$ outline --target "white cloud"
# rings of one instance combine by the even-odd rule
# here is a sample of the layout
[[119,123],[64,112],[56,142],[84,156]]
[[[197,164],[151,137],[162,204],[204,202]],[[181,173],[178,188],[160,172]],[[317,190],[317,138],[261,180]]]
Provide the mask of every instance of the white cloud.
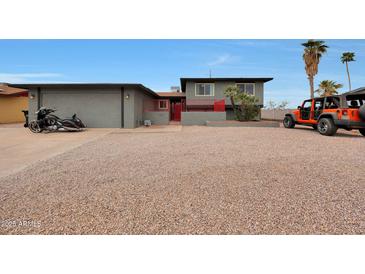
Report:
[[233,58],[234,57],[229,54],[224,54],[220,56],[219,56],[215,59],[207,64],[209,65],[207,66],[216,66],[220,65],[225,64],[232,61]]
[[59,78],[63,76],[62,74],[56,73],[0,73],[0,82],[18,83],[23,82],[32,82],[36,81],[39,82],[46,81],[50,79]]

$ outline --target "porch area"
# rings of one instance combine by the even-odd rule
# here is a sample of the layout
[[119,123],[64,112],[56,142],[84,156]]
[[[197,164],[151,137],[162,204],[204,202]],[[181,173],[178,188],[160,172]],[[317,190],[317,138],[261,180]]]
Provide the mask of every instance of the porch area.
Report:
[[207,125],[207,121],[218,121],[222,122],[227,120],[225,106],[225,99],[186,99],[186,107],[181,116],[181,121],[182,125]]
[[207,125],[207,122],[222,122],[227,120],[227,113],[224,99],[190,99],[171,97],[173,98],[168,98],[149,100],[144,101],[143,114],[143,121],[149,120],[152,125]]

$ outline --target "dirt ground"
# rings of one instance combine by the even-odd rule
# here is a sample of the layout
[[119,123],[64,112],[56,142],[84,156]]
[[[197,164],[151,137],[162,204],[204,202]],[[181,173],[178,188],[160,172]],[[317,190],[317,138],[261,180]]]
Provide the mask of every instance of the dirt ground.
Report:
[[365,234],[365,177],[364,160],[365,138],[354,132],[339,131],[335,137],[325,137],[308,128],[285,129],[281,128],[215,128],[192,126],[178,130],[130,131],[116,130],[39,162],[35,162],[19,171],[0,178],[0,234]]
[[45,133],[37,134],[31,133],[29,129],[23,127],[23,124],[0,124],[0,178],[15,172],[21,170],[29,165],[65,152],[87,142],[95,139],[109,133],[112,129],[90,129],[86,131],[69,133],[65,132],[53,133]]

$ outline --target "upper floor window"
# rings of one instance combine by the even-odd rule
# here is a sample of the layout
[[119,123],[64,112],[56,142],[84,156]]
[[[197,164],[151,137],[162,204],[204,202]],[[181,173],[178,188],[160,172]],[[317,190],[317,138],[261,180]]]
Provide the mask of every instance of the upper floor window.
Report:
[[247,93],[249,95],[253,95],[254,97],[255,93],[255,84],[253,83],[238,83],[236,84],[240,91],[241,92]]
[[214,84],[212,83],[197,83],[195,86],[195,96],[214,96]]

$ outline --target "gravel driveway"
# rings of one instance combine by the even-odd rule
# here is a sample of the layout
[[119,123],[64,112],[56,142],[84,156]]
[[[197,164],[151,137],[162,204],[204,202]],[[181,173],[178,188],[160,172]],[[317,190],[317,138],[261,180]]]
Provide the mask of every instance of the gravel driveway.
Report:
[[0,179],[0,234],[310,234],[365,234],[365,139],[358,134],[341,132],[334,137],[324,137],[310,129],[258,128],[228,128],[184,127],[181,132],[153,133],[128,133],[117,130],[103,137],[40,163],[35,164],[18,173]]

